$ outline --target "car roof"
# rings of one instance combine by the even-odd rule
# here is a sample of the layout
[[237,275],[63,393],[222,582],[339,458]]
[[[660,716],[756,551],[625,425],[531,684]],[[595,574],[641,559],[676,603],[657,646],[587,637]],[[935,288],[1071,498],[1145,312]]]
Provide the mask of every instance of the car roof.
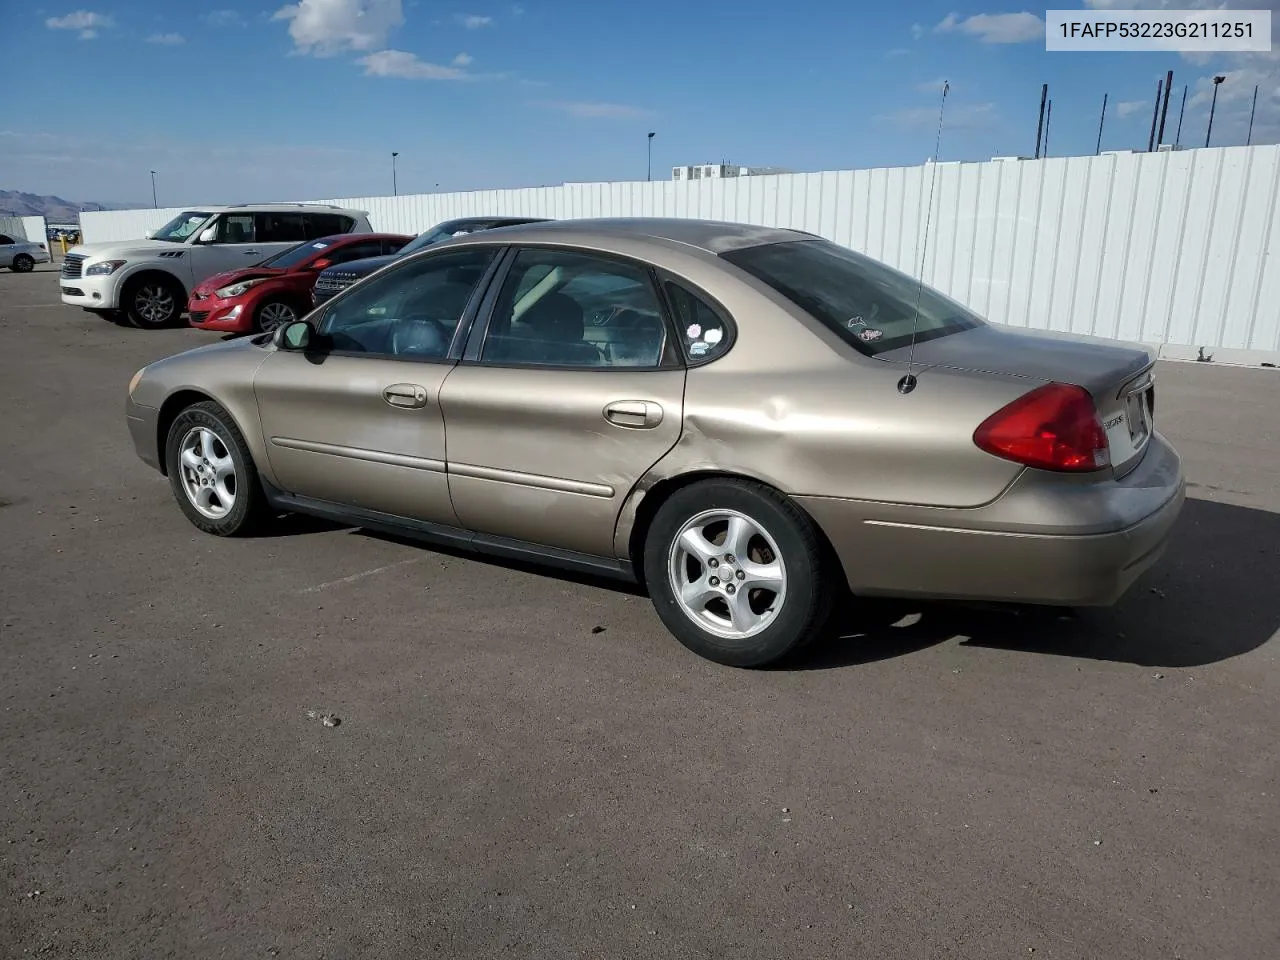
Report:
[[491,225],[495,227],[506,225],[522,225],[530,223],[543,223],[552,222],[546,218],[491,216],[474,216],[451,219],[444,221],[429,228],[426,232],[436,230],[475,225]]
[[190,205],[184,209],[208,212],[210,214],[242,211],[260,213],[310,212],[345,214],[359,217],[368,215],[368,211],[351,208],[345,208],[327,204],[305,203],[273,203],[251,204],[240,204],[217,206]]
[[656,218],[612,218],[545,221],[497,228],[502,237],[527,242],[548,242],[590,245],[595,241],[621,238],[666,240],[687,245],[717,254],[733,250],[774,243],[817,239],[814,235],[800,230],[707,220]]

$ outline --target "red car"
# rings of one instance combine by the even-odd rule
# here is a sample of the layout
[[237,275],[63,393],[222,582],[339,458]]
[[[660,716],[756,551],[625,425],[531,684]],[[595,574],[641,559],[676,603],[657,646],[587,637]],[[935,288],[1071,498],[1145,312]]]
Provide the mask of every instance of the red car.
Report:
[[396,253],[414,237],[405,235],[363,233],[335,235],[305,242],[281,252],[252,267],[216,274],[197,286],[189,297],[188,308],[191,327],[231,332],[268,332],[305,315],[312,309],[312,287],[320,271],[335,264]]

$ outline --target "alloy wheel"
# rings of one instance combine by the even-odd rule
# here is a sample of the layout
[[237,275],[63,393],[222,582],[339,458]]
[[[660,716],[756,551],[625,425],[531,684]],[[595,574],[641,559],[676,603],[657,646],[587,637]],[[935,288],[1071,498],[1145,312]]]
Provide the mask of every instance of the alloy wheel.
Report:
[[237,487],[234,461],[229,449],[218,435],[206,427],[193,427],[184,435],[179,448],[179,464],[182,474],[182,487],[193,506],[205,517],[212,520],[220,520],[234,508]]
[[681,610],[703,630],[726,640],[745,640],[765,630],[779,615],[786,598],[786,567],[775,540],[762,525],[741,512],[725,509],[703,511],[686,522],[672,541],[667,562],[671,588]]

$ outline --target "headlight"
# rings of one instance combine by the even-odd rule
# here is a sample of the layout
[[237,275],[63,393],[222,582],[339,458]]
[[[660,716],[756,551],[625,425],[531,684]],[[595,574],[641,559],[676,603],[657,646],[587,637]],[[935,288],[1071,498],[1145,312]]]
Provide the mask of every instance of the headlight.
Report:
[[270,278],[259,278],[240,282],[215,290],[215,296],[225,299],[237,297],[243,294],[252,287]]
[[136,372],[130,380],[128,388],[128,393],[131,398],[144,373],[146,368],[144,367]]
[[110,260],[90,264],[84,271],[84,276],[103,276],[112,274],[118,269],[126,264],[126,260]]

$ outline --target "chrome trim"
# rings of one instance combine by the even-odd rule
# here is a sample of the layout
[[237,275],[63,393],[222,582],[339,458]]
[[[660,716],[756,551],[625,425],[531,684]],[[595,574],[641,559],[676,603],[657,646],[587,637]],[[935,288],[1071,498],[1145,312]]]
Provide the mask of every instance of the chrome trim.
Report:
[[448,474],[466,478],[483,480],[607,499],[614,497],[616,489],[606,485],[526,473],[496,468],[465,464],[449,463]]
[[281,437],[271,437],[271,444],[283,448],[385,464],[433,472],[443,473],[447,470],[444,461],[353,447]]

